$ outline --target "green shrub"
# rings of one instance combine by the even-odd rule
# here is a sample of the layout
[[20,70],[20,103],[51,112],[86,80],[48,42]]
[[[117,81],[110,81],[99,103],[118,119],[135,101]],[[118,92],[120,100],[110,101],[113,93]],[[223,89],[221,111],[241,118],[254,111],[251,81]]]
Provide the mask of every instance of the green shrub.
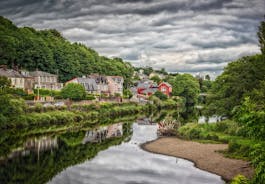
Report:
[[249,180],[244,176],[239,174],[239,175],[236,176],[232,179],[231,184],[249,184]]

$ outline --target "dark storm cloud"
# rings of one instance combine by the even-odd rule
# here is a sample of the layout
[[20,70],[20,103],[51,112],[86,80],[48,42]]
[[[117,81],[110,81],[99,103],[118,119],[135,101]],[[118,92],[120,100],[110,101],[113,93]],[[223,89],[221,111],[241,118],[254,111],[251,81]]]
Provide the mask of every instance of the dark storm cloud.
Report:
[[155,68],[165,68],[171,72],[206,72],[219,73],[228,62],[242,56],[260,52],[259,51],[256,34],[259,23],[262,19],[264,14],[265,4],[264,0],[165,0],[161,1],[157,0],[106,0],[102,1],[96,0],[9,0],[7,1],[0,1],[0,14],[9,18],[19,26],[30,26],[40,29],[46,29],[55,28],[62,32],[64,36],[74,42],[81,42],[98,51],[103,55],[111,57],[121,57],[131,62],[136,65],[149,65]]

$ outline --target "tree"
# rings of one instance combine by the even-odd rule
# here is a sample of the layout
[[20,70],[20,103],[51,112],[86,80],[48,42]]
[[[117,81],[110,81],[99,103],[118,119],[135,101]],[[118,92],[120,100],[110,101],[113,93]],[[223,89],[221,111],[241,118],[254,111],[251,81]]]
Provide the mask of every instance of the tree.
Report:
[[206,80],[210,80],[210,76],[207,74],[205,77]]
[[158,75],[155,75],[149,79],[152,80],[158,84],[162,81]]
[[255,97],[253,90],[261,91],[263,87],[262,88],[261,82],[265,80],[265,64],[264,55],[255,55],[253,56],[249,56],[241,58],[239,60],[229,63],[222,74],[222,75],[218,76],[213,83],[212,88],[209,95],[206,100],[207,100],[207,111],[211,114],[216,114],[229,117],[233,116],[233,110],[236,106],[240,106],[245,96],[250,96],[251,99]]
[[25,108],[26,106],[24,100],[20,98],[16,98],[12,95],[8,94],[0,94],[0,110],[1,108],[0,115],[0,123],[6,123],[10,120],[17,117],[25,112]]
[[132,92],[128,89],[124,89],[123,91],[123,95],[124,97],[129,99],[133,96]]
[[105,75],[118,75],[124,77],[124,87],[126,88],[130,86],[133,73],[133,66],[127,62],[125,62],[120,58],[109,58],[102,56],[92,49],[80,43],[72,43],[65,39],[58,31],[53,29],[49,30],[41,30],[39,31],[29,27],[17,28],[11,21],[0,16],[0,63],[8,66],[9,67],[17,66],[30,71],[38,69],[47,72],[59,75],[59,80],[63,82],[67,81],[77,76],[88,75],[92,73],[97,73]]
[[265,56],[265,21],[262,21],[260,24],[257,35],[258,35],[259,41],[260,46],[262,54],[264,54]]
[[81,100],[85,99],[86,95],[86,93],[85,89],[81,84],[71,83],[69,84],[68,84],[61,90],[61,94],[63,98],[68,98],[72,100]]
[[198,80],[191,75],[189,74],[184,74],[180,75],[180,74],[174,77],[169,79],[168,81],[172,86],[172,95],[175,96],[179,96],[184,97],[185,101],[185,105],[186,107],[193,106],[197,103],[200,90],[199,84]]
[[167,95],[166,95],[160,91],[156,91],[154,94],[154,96],[158,97],[159,99],[163,101],[168,99]]
[[9,78],[8,80],[8,78],[4,76],[0,76],[0,89],[1,91],[0,92],[2,92],[7,88],[11,87],[11,82]]

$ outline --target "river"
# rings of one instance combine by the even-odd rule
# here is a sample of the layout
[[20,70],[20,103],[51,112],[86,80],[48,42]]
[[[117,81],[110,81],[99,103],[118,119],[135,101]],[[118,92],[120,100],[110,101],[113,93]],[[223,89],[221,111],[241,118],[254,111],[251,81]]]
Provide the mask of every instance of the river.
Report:
[[[72,130],[53,132],[43,135],[28,135],[13,133],[9,133],[2,134],[2,139],[11,140],[6,144],[2,144],[0,162],[0,183],[29,183],[40,184],[44,183],[53,184],[138,184],[159,184],[218,184],[224,183],[221,177],[196,168],[192,162],[183,159],[146,152],[140,148],[140,144],[157,139],[157,124],[149,124],[149,118],[141,118],[143,119],[117,122],[107,126],[101,126],[94,129],[90,129]],[[4,152],[8,153],[7,156],[3,156]]]
[[119,145],[110,147],[106,150],[102,151],[94,158],[85,162],[68,168],[53,178],[48,184],[59,184],[63,183],[66,184],[70,183],[83,184],[87,183],[96,184],[104,184],[108,183],[113,184],[157,184],[172,184],[176,183],[183,184],[203,184],[224,183],[219,176],[200,170],[194,167],[194,164],[186,160],[173,157],[160,155],[147,152],[140,148],[140,144],[156,139],[157,137],[156,133],[157,125],[140,125],[134,122],[133,127],[133,134],[129,142],[124,142]]

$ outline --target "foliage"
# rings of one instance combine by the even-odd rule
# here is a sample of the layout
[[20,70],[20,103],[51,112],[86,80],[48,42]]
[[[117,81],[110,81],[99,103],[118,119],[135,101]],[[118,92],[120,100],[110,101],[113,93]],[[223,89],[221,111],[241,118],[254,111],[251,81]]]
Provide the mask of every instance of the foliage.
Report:
[[[85,135],[86,132],[81,130],[72,130],[65,132],[61,135],[57,133],[57,137],[51,139],[56,141],[57,146],[53,148],[40,151],[40,152],[29,151],[29,154],[23,155],[25,156],[10,159],[6,162],[1,162],[0,173],[1,173],[0,178],[1,183],[29,183],[40,184],[49,182],[54,176],[61,172],[66,168],[70,166],[76,165],[83,162],[93,158],[98,152],[106,149],[111,146],[120,144],[131,134],[130,129],[131,124],[126,122],[123,126],[123,136],[106,139],[100,142],[91,144],[83,144],[81,140],[81,135]],[[22,144],[26,142],[23,140]]]
[[236,61],[229,63],[227,67],[225,68],[223,74],[217,77],[217,78],[213,84],[211,91],[210,89],[210,94],[207,99],[207,110],[209,114],[215,114],[225,116],[233,116],[233,110],[236,106],[240,106],[245,96],[251,96],[251,98],[255,98],[255,91],[257,92],[264,91],[264,86],[261,85],[263,80],[265,82],[265,63],[264,65],[265,60],[264,55],[256,55],[244,57]]
[[150,78],[150,80],[152,80],[158,84],[162,81],[158,75],[156,75]]
[[[11,95],[7,94],[0,94],[0,106],[1,112],[0,110],[0,115],[2,119],[2,120],[12,118],[20,115],[24,113],[25,107],[25,105],[24,100],[20,99],[21,98],[16,98]],[[1,123],[7,123],[5,122],[0,122]]]
[[123,89],[123,94],[124,98],[126,98],[130,99],[133,95],[131,91],[132,90],[127,89]]
[[248,179],[244,176],[239,174],[240,175],[235,176],[231,182],[231,184],[249,184],[249,183]]
[[175,96],[180,96],[185,98],[185,106],[194,106],[197,102],[200,89],[199,88],[199,83],[192,75],[188,74],[185,74],[181,75],[176,75],[175,77],[171,77],[168,81],[172,86],[172,95]]
[[11,79],[10,81],[7,77],[3,76],[0,76],[0,92],[3,93],[5,89],[9,88],[10,86],[11,88]]
[[265,21],[262,21],[260,24],[259,29],[257,34],[259,39],[259,42],[262,54],[265,55]]
[[155,92],[154,95],[155,96],[159,98],[159,99],[163,101],[168,99],[167,95],[166,95],[160,91],[159,90]]
[[88,100],[95,100],[96,99],[94,95],[92,94],[86,94],[86,95],[85,99]]
[[133,73],[133,68],[130,63],[126,62],[119,58],[109,58],[101,56],[94,50],[85,46],[85,45],[78,43],[71,43],[67,40],[57,31],[53,29],[49,30],[42,30],[38,31],[32,28],[27,27],[19,28],[12,24],[12,22],[0,16],[0,64],[5,64],[9,67],[18,66],[18,67],[32,71],[37,69],[59,75],[59,79],[61,82],[65,82],[75,77],[95,73],[110,75],[116,75],[123,76],[124,80],[124,87],[129,87]]
[[86,92],[84,87],[80,84],[72,83],[67,84],[61,91],[61,94],[64,99],[68,98],[72,100],[81,100],[85,99],[86,95]]
[[[253,137],[253,138],[265,140],[265,136],[264,138],[265,132],[265,108],[264,104],[262,105],[264,106],[257,106],[253,101],[252,102],[248,96],[244,101],[241,107],[238,109],[236,117],[239,122],[246,128],[248,138],[249,137]],[[260,103],[264,103],[265,102],[263,101]]]

